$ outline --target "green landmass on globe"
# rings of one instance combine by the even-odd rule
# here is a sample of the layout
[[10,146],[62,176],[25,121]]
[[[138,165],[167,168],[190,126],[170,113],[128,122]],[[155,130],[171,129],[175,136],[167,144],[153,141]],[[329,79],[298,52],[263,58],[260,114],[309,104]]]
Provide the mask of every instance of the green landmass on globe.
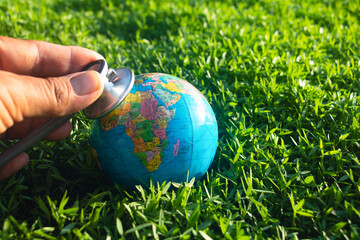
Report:
[[[108,115],[101,119],[100,123],[104,131],[108,131],[118,125],[126,125],[126,133],[132,140],[135,146],[134,151],[135,155],[139,158],[143,165],[147,168],[149,172],[156,170],[162,162],[163,150],[167,147],[169,143],[166,131],[168,125],[173,119],[176,109],[169,109],[167,108],[177,103],[181,98],[181,93],[185,93],[189,91],[183,83],[169,79],[167,83],[159,79],[160,74],[156,75],[152,74],[144,74],[141,80],[135,84],[146,86],[151,86],[152,90],[138,90],[135,94],[130,93],[124,101],[113,111]],[[177,155],[180,139],[174,144],[174,155]],[[157,99],[152,96],[155,94],[165,103],[166,107],[162,106]],[[152,81],[143,84],[145,79],[151,77]]]
[[105,175],[113,181],[132,187],[136,184],[148,184],[150,179],[157,181],[185,181],[194,177],[198,179],[205,174],[214,158],[217,146],[218,134],[217,123],[213,110],[202,94],[187,81],[171,75],[159,73],[139,74],[135,80],[134,85],[129,94],[112,112],[100,119],[93,121],[90,139],[91,144],[96,151],[98,160]]

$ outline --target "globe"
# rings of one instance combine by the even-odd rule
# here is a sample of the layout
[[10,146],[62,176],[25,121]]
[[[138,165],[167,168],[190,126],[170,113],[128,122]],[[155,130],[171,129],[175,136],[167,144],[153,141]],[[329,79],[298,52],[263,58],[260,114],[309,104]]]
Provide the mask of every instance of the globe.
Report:
[[216,153],[218,138],[218,129],[214,112],[205,98],[196,88],[186,81],[171,75],[158,73],[151,73],[137,76],[133,87],[127,98],[105,117],[93,121],[91,125],[90,144],[95,149],[98,161],[104,174],[111,180],[127,187],[133,187],[138,184],[148,186],[151,178],[154,182],[170,181],[175,182],[184,182],[193,178],[198,179],[204,175],[210,166]]

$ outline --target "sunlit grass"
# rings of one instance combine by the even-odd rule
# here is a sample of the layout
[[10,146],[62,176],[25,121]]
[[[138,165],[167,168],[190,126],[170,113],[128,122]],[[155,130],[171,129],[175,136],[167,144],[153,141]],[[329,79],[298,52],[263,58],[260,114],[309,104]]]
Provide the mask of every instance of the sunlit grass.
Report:
[[184,78],[197,87],[207,98],[215,111],[219,127],[219,144],[217,154],[209,172],[201,181],[184,183],[154,183],[148,190],[138,186],[134,192],[109,183],[98,171],[89,149],[88,136],[89,121],[79,114],[73,119],[74,131],[68,140],[55,143],[41,142],[29,152],[31,160],[28,166],[9,180],[0,183],[0,238],[99,239],[212,239],[283,238],[339,238],[358,239],[360,228],[360,148],[359,144],[360,128],[359,80],[360,76],[360,1],[200,1],[112,1],[55,1],[47,0],[31,1],[0,1],[0,34],[13,37],[38,39],[66,45],[78,45],[98,51],[105,56],[112,68],[129,67],[137,74],[149,72],[164,72]]

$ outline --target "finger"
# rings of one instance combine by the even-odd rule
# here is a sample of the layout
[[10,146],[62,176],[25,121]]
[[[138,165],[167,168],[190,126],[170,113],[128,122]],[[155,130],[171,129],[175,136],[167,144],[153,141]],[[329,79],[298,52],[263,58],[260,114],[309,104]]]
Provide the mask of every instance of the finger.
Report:
[[0,168],[0,181],[1,181],[11,176],[22,168],[27,164],[29,160],[28,156],[24,153],[21,154],[12,160],[8,163],[1,167]]
[[58,117],[72,114],[88,106],[96,100],[101,94],[103,90],[102,76],[98,72],[92,71],[88,71],[69,75],[55,78],[39,78],[19,75],[8,72],[0,71],[0,133],[4,132],[16,122],[21,122],[24,118],[41,117]]
[[[0,134],[0,140],[5,140],[20,139],[26,136],[33,130],[42,125],[47,121],[50,119],[48,118],[38,118],[34,119],[32,118],[30,119],[26,119],[22,122],[16,123],[4,133]],[[72,130],[72,125],[69,121],[48,135],[45,139],[48,140],[60,140],[64,139],[69,136]]]
[[19,74],[43,77],[53,76],[52,77],[65,75],[71,73],[78,72],[89,63],[95,60],[104,58],[99,54],[86,48],[71,46],[64,46],[41,41],[31,40],[23,40],[0,36],[0,70],[8,71]]

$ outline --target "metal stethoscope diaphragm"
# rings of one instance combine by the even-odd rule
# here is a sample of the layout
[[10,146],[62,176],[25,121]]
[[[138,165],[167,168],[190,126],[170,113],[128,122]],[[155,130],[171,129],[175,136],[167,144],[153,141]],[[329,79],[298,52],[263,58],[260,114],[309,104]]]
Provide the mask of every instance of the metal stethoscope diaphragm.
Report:
[[89,70],[93,70],[98,71],[104,80],[104,90],[101,96],[92,104],[88,107],[82,110],[85,116],[91,119],[99,118],[104,116],[113,110],[117,105],[123,101],[130,91],[134,83],[134,74],[132,70],[128,68],[122,68],[115,70],[109,68],[104,60],[96,60],[88,65],[83,69],[84,71]]

